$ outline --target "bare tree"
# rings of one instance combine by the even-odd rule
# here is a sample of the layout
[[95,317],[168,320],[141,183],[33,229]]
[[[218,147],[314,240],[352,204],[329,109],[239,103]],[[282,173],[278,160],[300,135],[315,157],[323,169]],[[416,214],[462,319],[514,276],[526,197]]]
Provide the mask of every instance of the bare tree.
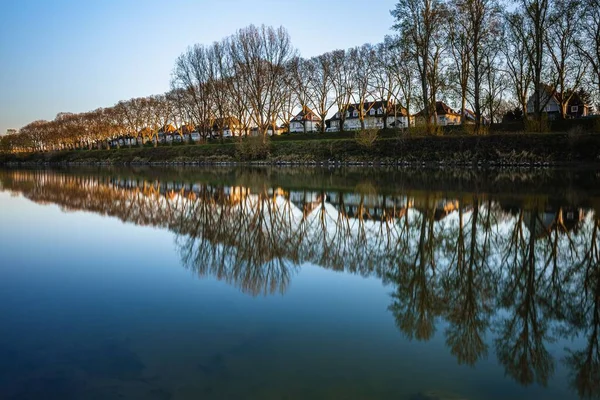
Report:
[[579,44],[579,49],[581,56],[589,62],[590,69],[589,72],[589,77],[591,84],[595,86],[596,100],[600,100],[600,0],[584,0],[584,8],[583,19],[578,21],[582,30],[583,37]]
[[548,50],[553,66],[553,71],[556,75],[554,80],[557,84],[556,90],[561,94],[557,97],[559,102],[561,115],[563,119],[567,117],[567,107],[573,97],[582,84],[589,61],[577,50],[583,48],[580,37],[581,23],[579,18],[583,10],[580,0],[561,0],[553,2],[553,6],[549,17],[550,21],[548,34],[546,38]]
[[[530,66],[532,75],[532,82],[534,90],[533,103],[533,111],[534,117],[538,124],[539,129],[541,129],[542,113],[549,100],[556,93],[548,93],[543,89],[546,84],[544,81],[544,71],[547,59],[547,42],[550,20],[550,0],[518,0],[519,13],[523,16],[519,19],[508,19],[513,24],[512,28],[522,36],[527,61]],[[515,22],[521,22],[520,26],[513,25]],[[551,85],[550,88],[555,91],[555,85]]]
[[326,129],[325,122],[327,115],[335,104],[335,98],[332,92],[333,84],[332,53],[326,53],[309,60],[309,78],[310,92],[309,102],[313,111],[317,113],[321,120],[321,132],[324,133]]
[[277,90],[277,84],[285,72],[285,67],[295,54],[289,35],[283,27],[277,29],[263,25],[259,28],[252,25],[239,31],[230,39],[229,49],[233,64],[235,73],[241,81],[246,91],[252,121],[258,128],[262,135],[266,138],[269,128],[280,116],[281,99],[278,95],[282,92]]
[[441,0],[400,0],[395,9],[391,12],[396,21],[394,28],[400,32],[400,37],[409,57],[415,60],[419,76],[424,117],[428,132],[431,132],[432,116],[435,124],[435,114],[436,97],[441,81],[441,58],[445,43],[444,27],[448,18],[447,8]]
[[350,64],[349,57],[346,51],[342,50],[335,50],[331,55],[332,76],[333,90],[336,104],[338,109],[338,113],[340,121],[340,131],[343,132],[348,108],[354,91],[354,80],[352,77],[353,70]]
[[506,61],[506,71],[511,81],[513,94],[521,109],[524,117],[527,118],[527,108],[530,86],[533,80],[532,65],[528,62],[527,49],[527,42],[528,38],[523,29],[524,17],[521,13],[516,12],[505,15],[506,27],[503,40],[502,52]]
[[365,118],[368,114],[374,105],[372,101],[375,84],[374,79],[376,63],[376,55],[375,50],[371,44],[365,44],[361,46],[353,48],[348,52],[349,62],[352,69],[350,76],[354,82],[352,95],[354,102],[358,107],[358,116],[361,126],[361,130],[365,130]]
[[391,54],[387,67],[389,73],[397,83],[399,90],[400,103],[405,106],[408,120],[408,130],[410,126],[412,100],[416,95],[418,77],[416,63],[415,59],[410,56],[404,42],[398,37],[387,37],[383,44],[387,44]]

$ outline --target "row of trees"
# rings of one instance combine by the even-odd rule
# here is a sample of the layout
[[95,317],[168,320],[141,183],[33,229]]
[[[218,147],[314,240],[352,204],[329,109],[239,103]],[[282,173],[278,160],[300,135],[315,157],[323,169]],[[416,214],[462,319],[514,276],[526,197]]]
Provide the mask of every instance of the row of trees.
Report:
[[[475,132],[480,129],[484,116],[495,118],[503,109],[507,100],[517,106],[527,119],[528,101],[532,96],[533,120],[541,122],[543,111],[552,95],[558,93],[562,117],[566,117],[568,104],[575,93],[583,87],[591,87],[597,97],[600,93],[600,0],[515,0],[507,2],[496,0],[400,0],[392,13],[396,21],[394,28],[400,32],[397,43],[403,50],[404,59],[413,64],[419,88],[418,93],[426,117],[435,113],[435,102],[437,98],[453,97],[460,106],[463,117],[466,106],[473,108],[475,116]],[[550,92],[536,89],[546,87]]]
[[[344,128],[345,110],[350,103],[359,104],[357,110],[362,129],[373,100],[384,100],[388,106],[387,113],[396,112],[400,105],[411,113],[419,111],[428,132],[435,130],[437,100],[458,105],[464,122],[467,109],[472,109],[475,116],[475,132],[480,133],[485,120],[498,121],[505,112],[516,107],[528,119],[528,101],[533,94],[533,120],[539,122],[550,97],[547,92],[534,90],[545,85],[559,95],[562,116],[567,117],[567,106],[576,92],[585,87],[600,97],[600,0],[400,0],[392,12],[396,34],[375,45],[367,44],[346,50],[337,50],[309,58],[299,57],[285,28],[249,26],[222,40],[209,45],[195,44],[177,58],[171,79],[171,90],[165,94],[122,101],[111,107],[80,114],[61,113],[52,121],[35,121],[22,128],[19,134],[2,139],[3,150],[43,150],[101,146],[118,137],[139,138],[140,144],[157,138],[159,132],[185,134],[195,129],[205,139],[235,123],[238,131],[247,134],[252,127],[264,136],[290,120],[298,110],[311,109],[323,121],[335,111],[339,111],[340,129]],[[320,128],[323,133],[326,127],[322,122]]]

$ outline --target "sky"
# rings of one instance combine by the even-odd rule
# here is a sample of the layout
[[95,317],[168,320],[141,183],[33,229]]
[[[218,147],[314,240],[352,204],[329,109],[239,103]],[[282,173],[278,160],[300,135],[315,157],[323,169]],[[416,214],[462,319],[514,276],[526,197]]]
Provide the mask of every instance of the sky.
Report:
[[210,0],[135,1],[131,0],[37,0],[0,0],[0,113],[0,135],[10,128],[17,129],[34,120],[41,119],[51,120],[60,112],[81,112],[112,105],[121,100],[166,92],[169,88],[170,77],[176,57],[195,43],[208,44],[221,39],[250,24],[287,27],[294,45],[305,58],[336,49],[345,49],[365,43],[377,43],[390,33],[393,22],[390,12],[397,0]]

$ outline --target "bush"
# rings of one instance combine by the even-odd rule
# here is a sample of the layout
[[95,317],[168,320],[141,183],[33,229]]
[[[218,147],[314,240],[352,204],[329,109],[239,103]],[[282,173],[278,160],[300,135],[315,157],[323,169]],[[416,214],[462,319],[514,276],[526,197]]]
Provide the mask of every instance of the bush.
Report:
[[535,133],[547,133],[551,131],[551,126],[548,120],[548,116],[544,113],[541,117],[540,121],[533,119],[525,119],[525,128],[526,132]]
[[376,141],[378,137],[378,133],[379,133],[377,129],[364,129],[366,130],[361,130],[355,133],[354,140],[360,145],[367,148],[371,148]]
[[473,124],[463,124],[465,125],[460,125],[460,131],[462,134],[469,135],[487,135],[489,132],[489,127],[487,126],[481,125],[479,126],[479,130],[476,134],[475,129],[475,125]]
[[240,137],[236,145],[237,154],[240,160],[245,161],[263,160],[267,159],[270,153],[270,145],[268,137],[258,136],[250,136],[246,137]]
[[408,132],[412,136],[441,136],[444,134],[444,130],[442,126],[438,125],[431,124],[430,127],[423,123],[419,123],[414,126],[410,128]]
[[569,137],[570,138],[575,136],[579,136],[583,134],[584,134],[584,129],[580,126],[574,126],[574,127],[570,129],[567,133]]
[[600,133],[600,118],[596,117],[593,118],[592,131],[594,133]]

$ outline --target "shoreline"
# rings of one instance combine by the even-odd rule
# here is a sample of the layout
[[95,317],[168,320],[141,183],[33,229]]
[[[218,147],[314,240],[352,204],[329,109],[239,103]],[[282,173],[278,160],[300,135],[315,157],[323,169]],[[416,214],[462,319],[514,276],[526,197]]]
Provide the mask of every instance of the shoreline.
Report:
[[103,165],[160,166],[208,166],[217,165],[234,166],[257,165],[284,166],[354,166],[369,167],[373,166],[424,167],[521,167],[532,168],[567,167],[600,167],[600,134],[564,134],[510,134],[479,136],[411,137],[381,138],[368,147],[353,139],[269,140],[265,145],[260,141],[248,141],[221,143],[159,145],[155,147],[127,147],[107,150],[85,149],[32,153],[0,153],[0,165],[11,166],[41,166],[48,165],[99,166]]

